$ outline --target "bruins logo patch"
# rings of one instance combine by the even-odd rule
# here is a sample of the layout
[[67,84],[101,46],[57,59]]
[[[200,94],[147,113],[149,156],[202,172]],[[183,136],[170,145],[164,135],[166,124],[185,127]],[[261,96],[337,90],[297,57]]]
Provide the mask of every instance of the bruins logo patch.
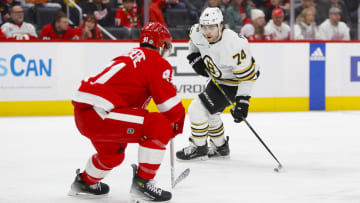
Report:
[[213,61],[210,56],[206,55],[205,54],[203,61],[204,59],[204,62],[207,67],[207,68],[214,78],[221,78],[221,72],[217,67]]

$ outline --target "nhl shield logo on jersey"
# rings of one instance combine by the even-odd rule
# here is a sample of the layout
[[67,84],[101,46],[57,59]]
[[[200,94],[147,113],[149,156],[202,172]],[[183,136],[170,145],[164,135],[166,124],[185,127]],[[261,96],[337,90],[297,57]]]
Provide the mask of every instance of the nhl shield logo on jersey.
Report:
[[210,56],[206,55],[204,57],[204,62],[207,67],[209,71],[213,76],[213,77],[218,78],[220,78],[222,74],[221,73],[221,72],[217,67]]
[[134,134],[134,129],[132,128],[128,128],[127,130],[127,134]]

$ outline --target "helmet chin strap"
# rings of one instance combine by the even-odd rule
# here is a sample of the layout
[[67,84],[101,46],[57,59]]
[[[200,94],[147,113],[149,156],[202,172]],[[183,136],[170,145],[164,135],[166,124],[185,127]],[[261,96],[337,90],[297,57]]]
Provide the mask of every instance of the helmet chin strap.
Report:
[[222,34],[221,23],[217,24],[218,26],[218,36],[216,40],[216,42],[220,40]]

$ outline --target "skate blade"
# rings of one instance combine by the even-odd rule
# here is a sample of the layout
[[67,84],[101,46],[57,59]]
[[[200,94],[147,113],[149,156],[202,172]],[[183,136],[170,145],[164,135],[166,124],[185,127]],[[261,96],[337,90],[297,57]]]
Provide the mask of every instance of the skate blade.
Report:
[[209,156],[209,159],[214,160],[225,160],[230,159],[230,155],[223,156],[217,155],[213,156]]
[[186,160],[181,159],[177,158],[176,157],[177,161],[182,162],[192,162],[201,161],[205,161],[209,159],[210,158],[206,155],[207,156],[203,156],[192,159]]
[[[128,203],[153,203],[154,201],[142,199],[141,197],[135,197],[131,196],[129,199]],[[162,203],[167,203],[171,201],[169,200],[167,201],[162,201]]]
[[68,192],[68,196],[77,197],[77,198],[90,199],[94,199],[103,198],[108,196],[108,194],[98,195],[91,194],[87,193],[78,192],[71,190]]

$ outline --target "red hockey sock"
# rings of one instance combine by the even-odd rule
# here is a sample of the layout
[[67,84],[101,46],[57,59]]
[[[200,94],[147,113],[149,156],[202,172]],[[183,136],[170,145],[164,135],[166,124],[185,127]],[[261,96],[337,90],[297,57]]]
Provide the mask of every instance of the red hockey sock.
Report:
[[84,181],[86,183],[90,185],[93,185],[97,183],[103,179],[104,178],[96,178],[89,175],[88,175],[86,171],[83,171],[83,173],[81,173],[81,177]]
[[112,167],[108,167],[103,164],[100,160],[98,154],[94,154],[88,161],[88,162],[84,171],[81,175],[81,176],[85,183],[92,185],[93,185],[100,181],[101,180],[111,171]]
[[153,179],[155,177],[156,173],[160,166],[160,164],[156,164],[140,163],[137,172],[138,176],[143,179],[148,180]]

